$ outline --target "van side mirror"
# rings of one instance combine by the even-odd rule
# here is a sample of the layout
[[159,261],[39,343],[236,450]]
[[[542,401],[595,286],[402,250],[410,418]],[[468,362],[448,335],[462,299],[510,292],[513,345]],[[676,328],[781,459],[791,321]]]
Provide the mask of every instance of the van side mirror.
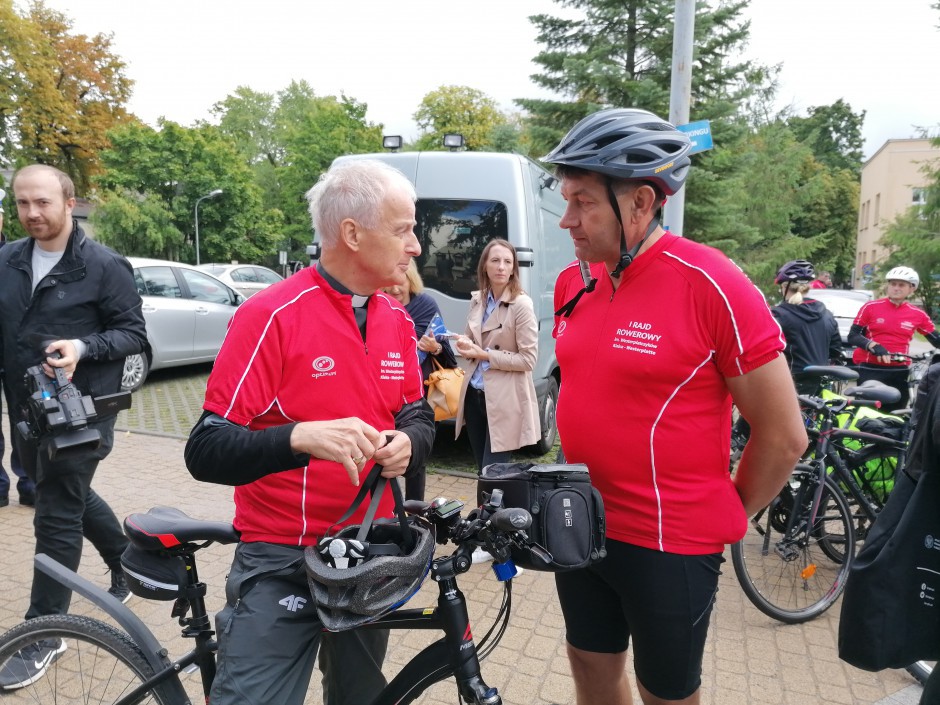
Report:
[[321,254],[321,244],[318,242],[314,242],[306,247],[306,254],[310,256],[311,260],[318,260]]
[[540,178],[540,189],[544,189],[546,188],[553,191],[557,186],[559,182],[555,176],[548,174],[543,174]]

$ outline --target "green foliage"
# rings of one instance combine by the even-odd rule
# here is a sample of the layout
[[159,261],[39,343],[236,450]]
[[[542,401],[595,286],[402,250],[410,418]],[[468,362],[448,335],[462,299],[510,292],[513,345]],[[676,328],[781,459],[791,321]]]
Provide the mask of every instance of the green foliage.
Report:
[[250,166],[254,181],[260,190],[265,211],[270,215],[270,227],[277,227],[277,249],[286,249],[292,259],[301,259],[311,238],[310,222],[304,195],[336,157],[346,154],[376,151],[381,146],[382,128],[365,120],[367,105],[343,95],[318,97],[306,81],[295,81],[274,96],[242,87],[215,105],[213,111],[220,119],[219,130],[233,141],[242,157]]
[[72,176],[80,195],[86,191],[92,177],[99,169],[99,153],[108,146],[106,132],[115,126],[132,120],[125,107],[131,93],[132,81],[125,76],[125,64],[112,51],[112,36],[101,34],[90,37],[72,32],[72,21],[63,14],[48,8],[40,1],[33,2],[25,16],[18,15],[11,0],[0,0],[0,161],[19,166],[38,162],[55,166]]
[[797,139],[810,147],[818,161],[833,170],[848,170],[857,180],[860,176],[863,153],[862,127],[866,111],[857,114],[853,112],[850,105],[840,99],[831,105],[810,107],[807,117],[791,117],[788,122]]
[[106,170],[96,182],[104,191],[100,198],[103,214],[98,221],[104,241],[126,244],[121,250],[126,255],[143,255],[161,253],[168,258],[195,262],[194,237],[196,200],[220,187],[224,192],[220,197],[201,201],[199,212],[201,261],[262,261],[271,259],[276,253],[277,234],[273,227],[277,220],[263,213],[259,188],[254,184],[249,168],[237,152],[234,144],[214,126],[183,127],[173,122],[162,121],[159,131],[136,123],[110,132],[113,148],[101,154]]
[[440,87],[424,96],[418,110],[412,115],[423,132],[415,145],[418,150],[443,150],[443,136],[448,133],[457,133],[463,135],[467,151],[478,151],[492,147],[494,137],[504,143],[511,133],[503,131],[494,136],[494,132],[509,123],[499,110],[494,100],[481,91],[465,86],[451,86]]

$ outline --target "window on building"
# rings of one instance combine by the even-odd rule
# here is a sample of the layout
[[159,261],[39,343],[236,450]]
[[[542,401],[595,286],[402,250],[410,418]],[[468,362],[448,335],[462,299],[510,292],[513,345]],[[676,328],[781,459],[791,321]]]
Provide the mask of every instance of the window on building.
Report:
[[877,194],[875,198],[874,221],[875,225],[879,222],[880,218],[880,194]]
[[926,204],[926,189],[922,188],[912,188],[912,205],[918,206],[922,206]]

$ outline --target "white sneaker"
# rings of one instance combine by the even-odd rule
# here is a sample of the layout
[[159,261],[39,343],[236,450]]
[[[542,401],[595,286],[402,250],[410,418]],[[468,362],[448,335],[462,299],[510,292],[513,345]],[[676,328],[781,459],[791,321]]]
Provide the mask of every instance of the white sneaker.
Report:
[[488,552],[483,549],[478,547],[473,551],[472,556],[472,564],[480,564],[493,561],[493,556]]

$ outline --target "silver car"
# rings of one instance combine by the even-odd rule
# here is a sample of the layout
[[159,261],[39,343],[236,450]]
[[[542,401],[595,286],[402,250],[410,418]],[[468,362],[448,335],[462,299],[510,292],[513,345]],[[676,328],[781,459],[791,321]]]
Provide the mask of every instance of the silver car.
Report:
[[129,257],[138,290],[142,298],[148,338],[151,348],[151,355],[132,355],[126,359],[122,383],[123,389],[138,390],[151,370],[214,361],[222,344],[230,320],[245,297],[217,278],[190,265],[177,262]]
[[221,280],[245,296],[249,297],[261,290],[283,279],[280,275],[270,269],[261,266],[249,264],[221,264],[211,263],[199,265],[198,268],[208,272]]

